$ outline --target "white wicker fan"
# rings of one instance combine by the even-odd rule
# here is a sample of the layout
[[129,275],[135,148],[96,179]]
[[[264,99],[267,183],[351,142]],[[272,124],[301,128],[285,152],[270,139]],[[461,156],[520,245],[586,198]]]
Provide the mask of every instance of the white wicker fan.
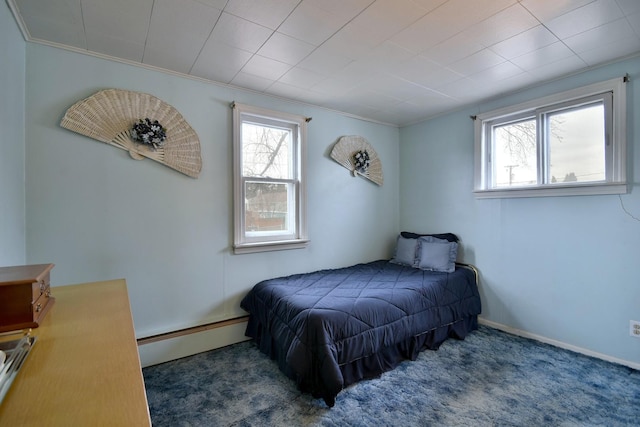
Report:
[[[131,157],[137,160],[148,158],[156,161],[193,178],[197,178],[202,168],[199,139],[196,133],[177,110],[172,106],[149,94],[117,89],[106,89],[76,103],[67,110],[61,122],[62,127],[100,141],[128,151]],[[166,130],[166,139],[161,147],[154,149],[148,145],[135,142],[131,136],[131,130],[134,124],[146,118],[158,121]]]
[[[380,186],[383,184],[383,174],[381,162],[375,150],[363,136],[343,136],[338,139],[333,148],[330,155],[333,159],[351,172],[353,176],[359,175],[370,180]],[[355,157],[357,153],[364,153],[368,154],[369,164],[365,169],[357,169]]]

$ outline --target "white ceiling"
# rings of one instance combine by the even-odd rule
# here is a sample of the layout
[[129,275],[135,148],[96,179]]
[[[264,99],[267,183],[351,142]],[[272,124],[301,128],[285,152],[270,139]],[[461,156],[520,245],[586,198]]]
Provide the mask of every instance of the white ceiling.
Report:
[[466,105],[620,58],[640,54],[640,0],[7,0],[27,40],[72,48],[77,51],[96,53],[328,108],[376,121],[402,126]]

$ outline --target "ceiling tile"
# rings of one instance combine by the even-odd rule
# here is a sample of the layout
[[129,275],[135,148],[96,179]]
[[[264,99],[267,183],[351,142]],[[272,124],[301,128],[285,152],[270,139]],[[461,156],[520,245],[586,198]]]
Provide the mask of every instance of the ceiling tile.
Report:
[[433,91],[424,87],[406,80],[394,76],[382,75],[375,76],[368,80],[361,87],[386,96],[395,98],[402,101],[411,99],[418,96],[432,94]]
[[421,55],[441,65],[448,65],[471,55],[484,49],[484,45],[476,41],[474,37],[466,32],[462,32],[436,45],[425,50]]
[[345,99],[344,94],[362,83],[351,79],[332,77],[323,80],[316,84],[310,89],[313,91],[322,93],[326,95],[330,98],[340,97],[341,99]]
[[301,0],[287,0],[267,1],[245,0],[229,0],[226,5],[224,11],[236,16],[266,27],[276,30],[281,23],[289,16]]
[[429,12],[435,9],[450,0],[411,0],[411,2],[417,5],[423,9],[427,12]]
[[381,73],[378,69],[371,67],[366,63],[359,61],[353,61],[342,69],[334,73],[333,74],[335,78],[348,82],[352,82],[354,86],[360,85],[372,77],[380,75]]
[[205,43],[221,13],[219,9],[207,6],[194,0],[183,0],[180,4],[170,0],[155,0],[148,35],[144,58],[145,63],[170,69],[184,73],[188,73]]
[[557,42],[534,51],[512,59],[511,60],[514,64],[526,71],[537,69],[543,66],[575,56],[573,52],[565,45],[561,42]]
[[373,28],[379,38],[385,39],[394,35],[426,14],[428,11],[420,7],[408,0],[377,0],[353,19],[352,23],[362,28]]
[[309,91],[303,88],[297,86],[291,85],[279,81],[274,83],[265,90],[265,92],[273,95],[288,99],[300,101],[304,100],[308,95]]
[[385,39],[376,34],[375,28],[367,27],[363,28],[352,23],[349,23],[325,42],[322,46],[327,49],[331,50],[334,54],[353,59],[358,59],[367,55],[379,44]]
[[529,87],[540,82],[540,78],[535,70],[532,73],[526,72],[509,77],[504,78],[498,81],[490,82],[488,81],[483,83],[483,84],[494,91],[490,98],[495,98],[502,95],[507,94],[513,91]]
[[619,58],[637,54],[640,50],[640,40],[635,36],[629,38],[617,40],[614,42],[596,47],[579,53],[580,58],[584,60],[590,66],[598,65]]
[[477,84],[474,80],[465,77],[465,78],[460,79],[439,88],[438,90],[444,94],[456,99],[463,98],[473,100],[470,102],[475,102],[481,99],[489,97],[491,93],[491,89],[487,86]]
[[622,12],[615,0],[598,0],[564,14],[547,22],[546,25],[555,35],[562,39],[569,37],[619,19],[623,17]]
[[516,0],[475,0],[471,2],[464,0],[449,0],[394,36],[391,40],[404,47],[417,53],[421,52],[451,37],[473,25],[516,3]]
[[541,0],[521,0],[521,5],[531,12],[536,18],[542,22],[547,22],[568,12],[594,2],[596,0],[569,0],[555,1]]
[[515,4],[476,24],[463,32],[468,34],[468,37],[485,46],[489,46],[533,28],[541,23],[534,17],[523,7],[519,4]]
[[294,67],[285,73],[278,81],[285,84],[302,88],[308,89],[319,83],[321,81],[325,79],[326,77],[311,71],[297,67]]
[[312,2],[324,10],[341,17],[349,21],[356,16],[373,3],[376,0],[351,0],[347,1],[341,0],[324,0],[320,1],[314,0],[303,0]]
[[314,45],[304,42],[287,35],[275,31],[270,38],[265,43],[258,52],[259,55],[273,59],[277,61],[292,65],[295,65],[307,56],[315,49]]
[[224,83],[229,83],[254,54],[235,48],[214,40],[210,39],[205,45],[191,70],[190,74],[200,77],[205,78]]
[[318,46],[334,34],[352,18],[334,14],[318,6],[314,0],[304,0],[287,18],[278,28],[278,32],[282,33],[314,45]]
[[362,63],[371,68],[375,68],[378,72],[394,72],[400,68],[404,67],[403,63],[408,60],[414,57],[414,53],[390,41],[385,41],[371,50],[369,54],[359,59],[358,62]]
[[328,75],[341,69],[342,69],[352,62],[352,58],[338,54],[326,46],[320,46],[296,66],[321,74]]
[[199,2],[212,7],[216,8],[220,10],[223,10],[227,3],[227,0],[196,0],[199,1]]
[[[132,2],[129,0],[111,0],[107,2],[100,0],[82,0],[82,12],[87,33],[97,33],[105,35],[129,40],[131,42],[144,44],[149,26],[154,0],[143,0]],[[122,12],[126,9],[126,13]]]
[[39,0],[16,0],[16,4],[28,29],[30,36],[34,38],[53,42],[83,49],[87,49],[82,17],[81,4],[80,0],[54,0],[43,2]]
[[278,61],[258,55],[254,55],[243,68],[242,71],[244,73],[263,77],[269,80],[275,81],[282,77],[291,67],[291,66],[282,62]]
[[215,26],[211,36],[211,38],[237,48],[254,53],[262,46],[271,35],[273,31],[265,27],[227,13],[223,12]]
[[511,59],[544,47],[559,41],[560,40],[541,24],[533,28],[490,46],[490,49],[503,57],[507,59]]
[[87,34],[87,46],[88,50],[102,54],[114,57],[137,62],[142,62],[143,58],[145,45],[144,43],[132,42],[126,39],[115,38],[109,34],[109,36],[92,32]]
[[231,84],[239,87],[261,92],[265,90],[276,81],[255,75],[250,74],[240,71],[234,78],[231,83]]
[[398,104],[401,100],[395,97],[379,93],[363,87],[357,87],[347,92],[349,101],[376,109],[382,109],[387,108],[392,105]]
[[548,79],[555,78],[569,74],[588,65],[579,57],[574,55],[549,63],[545,63],[531,71],[531,74],[535,75],[538,83]]
[[489,49],[484,49],[447,66],[458,73],[466,76],[471,75],[495,66],[506,61],[504,58]]
[[589,50],[598,49],[609,45],[617,41],[632,38],[639,39],[636,35],[626,19],[623,18],[575,35],[564,40],[565,44],[576,53],[584,52]]
[[438,87],[459,79],[464,76],[446,67],[440,65],[421,55],[419,55],[404,63],[405,67],[394,74],[399,77],[431,89],[437,89]]
[[501,82],[504,80],[524,73],[524,71],[513,63],[507,61],[474,74],[469,75],[470,78],[484,85],[491,84],[497,82]]
[[151,46],[146,46],[143,63],[156,67],[162,68],[185,74],[188,74],[196,58],[197,52],[192,52],[175,49],[168,50],[167,48]]
[[627,20],[632,28],[636,34],[636,35],[640,36],[640,13],[635,13],[637,14],[629,15],[627,16]]
[[[136,61],[142,61],[145,43],[150,22],[153,0],[144,0],[133,2],[126,0],[114,0],[107,2],[99,0],[83,0],[82,5],[82,11],[87,37],[87,49],[113,56]],[[124,15],[121,10],[128,10]]]
[[626,15],[630,15],[638,13],[640,13],[640,2],[637,0],[617,0],[617,2],[621,9]]
[[409,104],[419,108],[426,108],[430,106],[437,106],[439,107],[445,105],[447,109],[454,107],[456,103],[455,99],[441,92],[435,91],[429,91],[420,93],[404,102],[405,104]]

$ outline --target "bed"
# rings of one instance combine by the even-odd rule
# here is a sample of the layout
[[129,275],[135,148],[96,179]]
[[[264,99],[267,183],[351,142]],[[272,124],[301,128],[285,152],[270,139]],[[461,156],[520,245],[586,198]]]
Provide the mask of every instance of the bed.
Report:
[[338,268],[265,280],[257,284],[241,301],[241,307],[249,313],[246,335],[254,339],[259,349],[277,362],[280,370],[297,383],[299,389],[325,401],[329,407],[334,406],[338,394],[343,388],[360,380],[375,377],[393,368],[403,360],[414,360],[422,349],[436,349],[448,338],[464,339],[469,332],[477,328],[477,316],[481,310],[477,272],[473,266],[456,263],[457,237],[451,234],[426,235],[403,232],[398,238],[393,258]]

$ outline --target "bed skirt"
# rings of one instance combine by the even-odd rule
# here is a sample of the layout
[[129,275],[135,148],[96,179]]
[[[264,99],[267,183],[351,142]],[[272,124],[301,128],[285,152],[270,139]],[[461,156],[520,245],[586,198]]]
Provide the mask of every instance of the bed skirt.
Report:
[[[449,338],[463,339],[472,331],[478,329],[478,320],[477,315],[472,315],[450,324],[439,327],[408,339],[393,346],[383,348],[378,352],[339,366],[343,377],[343,388],[361,380],[374,378],[385,372],[393,369],[404,360],[415,360],[420,352],[426,349],[437,350],[443,342]],[[261,351],[277,362],[279,369],[290,378],[294,380],[301,391],[310,393],[317,398],[323,398],[328,406],[334,406],[336,396],[329,396],[318,393],[311,384],[306,384],[286,362],[287,352],[279,347],[266,328],[256,320],[255,316],[251,316],[247,328],[246,335],[253,338]]]

